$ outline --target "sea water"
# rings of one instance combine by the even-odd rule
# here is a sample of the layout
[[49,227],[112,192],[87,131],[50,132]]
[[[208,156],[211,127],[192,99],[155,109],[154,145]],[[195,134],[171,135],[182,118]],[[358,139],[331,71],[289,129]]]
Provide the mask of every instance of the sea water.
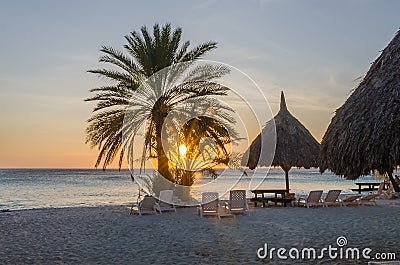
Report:
[[[127,205],[137,202],[139,193],[139,186],[132,181],[129,170],[108,170],[104,171],[92,169],[0,169],[0,209],[7,209],[14,210],[18,209],[51,208],[85,206],[118,205]],[[290,189],[298,195],[308,194],[310,190],[322,189],[325,193],[330,189],[340,189],[349,194],[352,188],[356,188],[355,181],[345,180],[329,172],[320,175],[317,169],[294,169],[289,171]],[[259,187],[269,189],[285,189],[285,179],[284,172],[278,168],[271,169],[259,169],[255,172],[247,170],[247,176],[243,176],[238,180],[238,172],[228,170],[223,174],[228,175],[223,184],[219,183],[214,185],[226,185],[233,188],[249,190],[247,196],[252,197],[249,187],[250,182],[257,179],[256,183],[261,183]],[[214,180],[210,177],[205,176],[195,181],[197,186]],[[362,177],[361,181],[377,181],[371,176]],[[198,192],[191,195],[198,200],[202,194]]]

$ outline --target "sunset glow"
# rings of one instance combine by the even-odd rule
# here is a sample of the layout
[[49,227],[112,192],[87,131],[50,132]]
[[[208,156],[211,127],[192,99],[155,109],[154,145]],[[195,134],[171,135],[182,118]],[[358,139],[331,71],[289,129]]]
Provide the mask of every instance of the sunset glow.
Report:
[[187,151],[187,149],[185,145],[180,145],[179,148],[179,152],[182,157],[185,156],[185,155]]
[[[173,27],[182,27],[185,40],[190,40],[192,46],[208,40],[218,42],[218,48],[209,53],[204,59],[219,61],[236,67],[252,78],[268,100],[274,115],[279,110],[279,91],[285,91],[290,109],[318,141],[320,141],[335,111],[347,98],[379,53],[393,37],[399,26],[397,11],[400,7],[400,2],[395,1],[382,5],[380,1],[369,1],[365,3],[358,1],[322,2],[298,1],[246,1],[233,4],[226,1],[220,1],[183,5],[178,1],[168,1],[155,4],[151,2],[125,2],[118,15],[106,20],[101,18],[109,15],[109,6],[105,3],[72,1],[68,2],[48,1],[40,6],[35,2],[6,1],[1,3],[0,20],[2,26],[2,41],[0,73],[0,167],[81,168],[93,168],[99,149],[92,149],[86,143],[85,129],[94,105],[82,100],[90,96],[90,89],[104,85],[104,81],[86,71],[101,66],[98,62],[101,46],[122,47],[125,35],[143,25],[170,22]],[[249,125],[248,137],[251,142],[259,132]],[[241,111],[243,103],[229,106],[236,111]],[[239,143],[238,149],[244,152],[249,143]],[[219,114],[211,107],[206,113],[212,115]],[[238,86],[247,88],[241,80],[237,80]],[[133,16],[131,10],[142,10]],[[30,43],[30,48],[26,49],[23,43]],[[270,118],[265,115],[262,125]],[[114,161],[111,167],[117,167],[118,162]],[[248,92],[249,98],[253,92],[250,88]],[[28,30],[29,34],[17,34]],[[258,104],[256,99],[251,104]]]

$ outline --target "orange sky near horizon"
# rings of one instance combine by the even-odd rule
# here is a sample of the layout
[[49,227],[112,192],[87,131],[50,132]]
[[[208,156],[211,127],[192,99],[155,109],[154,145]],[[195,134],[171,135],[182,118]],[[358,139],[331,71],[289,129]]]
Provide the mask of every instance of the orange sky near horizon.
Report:
[[[75,110],[76,117],[80,117],[76,121],[68,120],[68,123],[55,119],[61,113],[57,113],[57,107],[54,107],[53,113],[41,118],[38,116],[35,122],[20,122],[24,118],[17,115],[3,120],[3,124],[8,125],[3,128],[12,128],[12,130],[0,130],[0,168],[93,168],[96,161],[98,152],[97,148],[91,149],[89,145],[85,143],[85,129],[86,125],[85,120],[90,116],[92,105],[81,101],[80,111]],[[254,131],[250,133],[251,142],[254,139],[258,132]],[[290,111],[296,116],[290,105],[290,99],[286,99]],[[118,168],[117,160],[108,168]],[[276,115],[278,107],[277,102],[272,106]],[[241,152],[245,151],[246,146],[242,143]],[[321,131],[320,136],[315,138],[320,142],[321,136]],[[127,168],[126,163],[124,163],[122,168]],[[38,115],[42,115],[44,113],[38,113]],[[98,166],[101,170],[102,165]]]

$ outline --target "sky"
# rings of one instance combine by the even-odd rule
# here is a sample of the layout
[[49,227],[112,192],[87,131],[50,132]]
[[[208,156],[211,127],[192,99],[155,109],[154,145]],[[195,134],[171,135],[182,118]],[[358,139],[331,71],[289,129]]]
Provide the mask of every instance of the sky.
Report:
[[[289,111],[302,122],[316,139],[320,141],[336,109],[342,105],[382,50],[394,36],[400,26],[400,0],[349,0],[327,1],[308,0],[208,1],[124,1],[82,0],[54,1],[48,0],[24,1],[2,0],[0,7],[0,168],[93,168],[98,150],[92,150],[85,142],[86,121],[91,115],[93,104],[82,101],[90,95],[89,89],[104,85],[104,81],[86,71],[103,67],[98,61],[101,46],[106,45],[123,50],[124,36],[144,25],[150,28],[156,23],[164,24],[168,22],[183,29],[183,40],[190,40],[193,46],[211,40],[218,42],[218,48],[207,55],[206,59],[223,62],[239,69],[251,77],[261,90],[270,104],[273,113],[278,112],[280,92],[284,90]],[[252,138],[259,132],[252,132]]]

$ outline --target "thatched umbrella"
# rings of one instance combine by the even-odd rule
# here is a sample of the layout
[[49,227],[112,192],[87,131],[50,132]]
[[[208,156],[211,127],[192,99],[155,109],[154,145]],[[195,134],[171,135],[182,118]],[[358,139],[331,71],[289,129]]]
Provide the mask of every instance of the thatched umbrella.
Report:
[[[289,179],[288,174],[291,167],[302,167],[307,168],[314,167],[318,167],[318,158],[320,149],[320,145],[307,129],[293,116],[290,113],[287,108],[283,92],[281,92],[281,96],[280,109],[277,115],[271,120],[267,122],[261,133],[257,136],[243,156],[242,165],[248,166],[251,170],[258,166],[279,166],[285,171],[286,185],[286,189],[289,190]],[[268,159],[268,152],[264,154],[261,150],[261,147],[268,146],[272,141],[274,144],[276,139],[276,147],[274,156],[271,165],[270,163],[271,159]],[[272,133],[276,128],[276,134]]]
[[[356,179],[362,175],[367,175],[373,170],[378,170],[380,174],[388,173],[393,184],[392,172],[400,163],[400,30],[393,39],[371,66],[363,80],[346,101],[336,112],[322,140],[321,153],[321,172],[329,169],[335,173],[349,179]],[[397,185],[393,186],[399,191]]]

